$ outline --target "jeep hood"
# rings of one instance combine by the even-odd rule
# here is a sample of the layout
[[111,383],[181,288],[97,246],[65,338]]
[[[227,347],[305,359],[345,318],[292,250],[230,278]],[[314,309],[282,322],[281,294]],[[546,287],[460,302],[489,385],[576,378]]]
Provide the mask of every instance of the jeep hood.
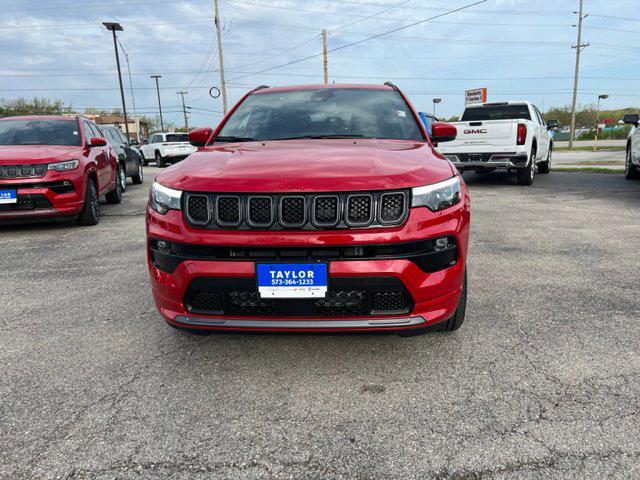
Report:
[[10,165],[29,164],[48,163],[76,159],[81,155],[81,147],[75,146],[57,146],[35,145],[11,145],[7,146],[0,146],[0,165]]
[[449,178],[455,174],[454,168],[427,143],[396,140],[358,139],[325,139],[321,140],[300,140],[232,143],[204,148],[163,172],[157,177],[157,181],[168,187],[188,191],[223,192],[261,192],[268,193],[305,191],[314,192],[325,192],[392,189],[405,188],[435,183]]

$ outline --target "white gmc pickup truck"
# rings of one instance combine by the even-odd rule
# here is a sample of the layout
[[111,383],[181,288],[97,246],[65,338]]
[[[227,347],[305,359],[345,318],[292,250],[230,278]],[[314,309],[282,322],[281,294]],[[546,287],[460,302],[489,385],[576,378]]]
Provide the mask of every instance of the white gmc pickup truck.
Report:
[[517,172],[518,185],[532,185],[536,171],[549,174],[553,147],[553,140],[549,132],[558,126],[557,120],[551,120],[546,123],[537,107],[528,102],[503,102],[473,105],[466,108],[460,121],[452,123],[457,129],[457,139],[437,148],[441,153],[457,166],[459,171],[472,170],[479,172],[488,172],[498,169]]

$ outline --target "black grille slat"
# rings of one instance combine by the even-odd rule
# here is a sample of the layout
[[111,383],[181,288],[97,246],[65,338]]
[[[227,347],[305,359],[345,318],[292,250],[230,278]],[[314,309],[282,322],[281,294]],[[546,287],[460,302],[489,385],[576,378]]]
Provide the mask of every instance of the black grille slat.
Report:
[[296,226],[302,226],[306,221],[306,199],[303,197],[284,197],[281,199],[280,212],[280,220],[283,226],[287,226],[291,227]]
[[196,228],[223,229],[233,228],[242,230],[261,229],[281,230],[292,229],[308,230],[321,229],[337,229],[383,227],[401,225],[408,216],[410,206],[408,190],[351,193],[265,194],[227,194],[186,192],[184,203],[184,216],[188,224]]
[[396,193],[384,194],[381,196],[380,209],[380,221],[383,223],[395,223],[403,218],[405,210],[405,195],[401,192]]
[[220,226],[236,226],[240,224],[241,220],[241,211],[240,198],[237,196],[221,196],[217,198],[216,207],[216,220]]
[[273,222],[273,198],[266,196],[251,196],[248,200],[248,221],[251,226],[260,227],[269,227]]
[[372,199],[371,195],[350,195],[347,200],[347,208],[346,217],[348,225],[357,226],[368,225],[372,219]]
[[23,211],[45,209],[52,209],[52,204],[44,195],[38,194],[32,195],[18,195],[16,203],[4,204],[0,204],[0,212],[15,211]]
[[189,297],[187,301],[188,307],[191,311],[204,312],[211,314],[222,314],[224,311],[224,294],[220,292],[207,292],[195,291],[190,293]]
[[316,300],[315,305],[318,311],[324,316],[360,316],[369,314],[370,308],[366,300],[366,291],[362,290],[343,291],[336,291],[328,292],[326,298]]
[[207,196],[203,195],[189,195],[187,203],[188,212],[191,218],[195,223],[202,224],[206,225],[210,221],[210,217],[209,200]]

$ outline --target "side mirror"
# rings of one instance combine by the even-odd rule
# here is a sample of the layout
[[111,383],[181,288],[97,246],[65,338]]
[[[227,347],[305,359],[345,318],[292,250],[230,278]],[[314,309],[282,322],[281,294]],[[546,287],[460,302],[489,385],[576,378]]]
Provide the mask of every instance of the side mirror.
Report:
[[138,146],[141,144],[136,140],[132,140],[128,143],[132,146]]
[[626,124],[631,124],[636,126],[636,128],[639,124],[639,115],[637,114],[625,114],[623,118],[623,122]]
[[107,142],[105,138],[97,137],[92,137],[89,142],[87,146],[90,147],[95,147],[106,146]]
[[190,132],[188,136],[190,144],[196,147],[202,147],[206,145],[213,132],[211,128],[197,128]]
[[552,130],[558,128],[559,126],[559,121],[554,119],[552,120],[548,120],[546,123],[547,128],[548,130]]
[[434,122],[431,127],[432,133],[431,138],[430,136],[432,142],[437,143],[449,142],[455,140],[457,136],[457,131],[456,127],[450,124],[443,122]]

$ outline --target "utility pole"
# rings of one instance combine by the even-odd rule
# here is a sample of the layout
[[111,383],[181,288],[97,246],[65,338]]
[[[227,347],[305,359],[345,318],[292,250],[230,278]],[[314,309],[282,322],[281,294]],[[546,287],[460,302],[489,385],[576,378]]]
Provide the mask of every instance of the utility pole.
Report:
[[125,98],[123,85],[121,71],[118,48],[117,42],[116,31],[123,31],[123,27],[119,23],[109,22],[102,22],[106,29],[112,32],[114,45],[118,76],[119,80],[120,91],[123,111],[127,141],[130,141],[130,136],[127,116]]
[[324,74],[324,84],[328,84],[328,68],[327,47],[327,31],[325,28],[322,32],[323,44],[323,52]]
[[577,45],[571,47],[576,49],[576,57],[573,94],[569,144],[569,149],[573,148],[575,134],[576,112],[577,97],[579,74],[580,57],[581,51],[590,44],[582,44],[582,23],[586,15],[583,16],[583,0],[579,0],[578,25],[578,34]]
[[182,104],[184,119],[185,128],[188,133],[189,128],[188,123],[188,119],[185,105],[184,96],[185,95],[189,93],[185,91],[177,91],[176,93],[180,95],[181,95],[182,100]]
[[158,105],[159,109],[160,120],[161,132],[164,132],[164,128],[162,111],[159,87],[159,78],[161,78],[161,75],[152,75],[150,77],[155,79],[157,92]]
[[221,89],[223,104],[223,113],[226,114],[227,112],[227,98],[224,65],[222,46],[220,21],[218,7],[218,0],[214,0],[215,10],[215,23],[217,34],[218,53],[221,84]]
[[137,114],[134,92],[132,83],[132,79],[128,54],[124,48],[119,40],[118,41],[124,53],[127,66],[131,94],[135,125],[136,127],[136,138],[139,143],[140,141],[140,127],[139,118]]

